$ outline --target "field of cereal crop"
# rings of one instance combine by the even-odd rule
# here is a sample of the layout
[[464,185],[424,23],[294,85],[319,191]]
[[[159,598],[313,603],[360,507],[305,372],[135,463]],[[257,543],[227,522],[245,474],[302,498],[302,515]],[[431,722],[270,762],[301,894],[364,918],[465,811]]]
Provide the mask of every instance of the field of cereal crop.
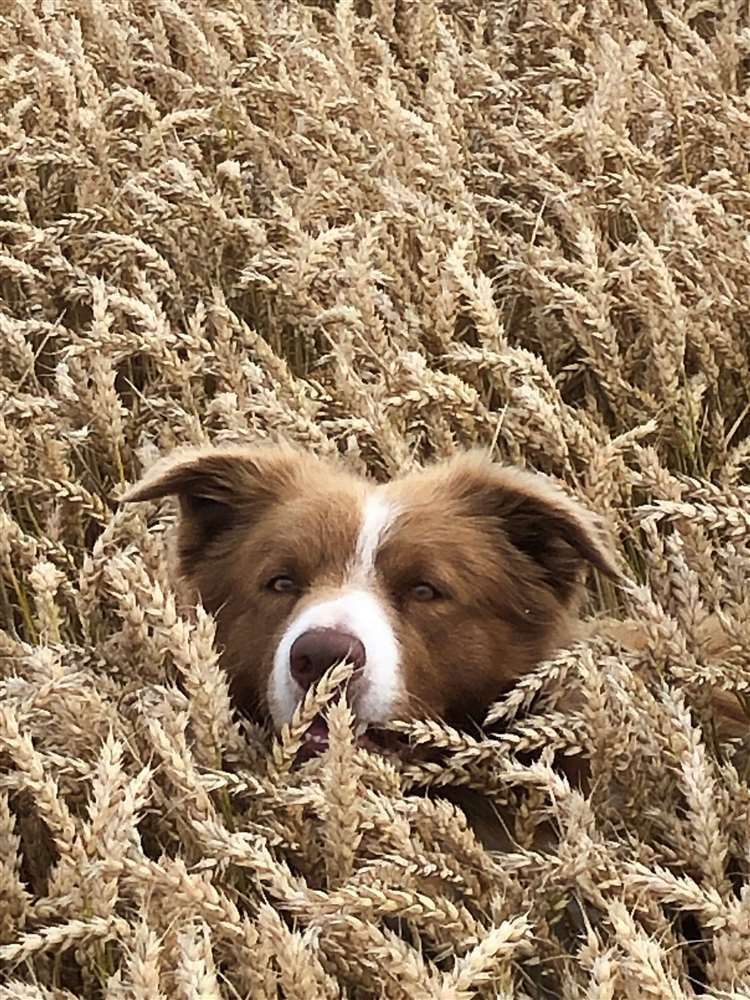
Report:
[[[715,688],[746,699],[750,680],[750,9],[741,0],[422,0],[18,0],[0,7],[0,992],[1,1000],[236,1000],[240,998],[628,998],[750,997],[750,793],[747,746],[718,735],[709,702]],[[637,620],[647,640],[638,654],[596,634],[543,665],[495,713],[507,726],[494,747],[434,725],[426,738],[447,750],[449,773],[398,767],[354,748],[344,713],[334,714],[331,752],[293,771],[293,746],[233,717],[207,614],[190,623],[177,612],[163,557],[171,504],[118,508],[117,497],[173,445],[279,436],[382,478],[470,445],[553,475],[612,524],[631,590],[592,584],[586,614]],[[515,807],[517,850],[507,856],[485,852],[452,805],[408,792],[442,780],[471,785]],[[520,763],[519,749],[584,750],[597,780],[587,797],[572,789],[547,762]],[[544,691],[558,681],[583,693],[580,710],[563,715]],[[546,853],[530,847],[534,824],[553,815],[561,843]],[[724,632],[721,656],[705,637],[708,619]]]

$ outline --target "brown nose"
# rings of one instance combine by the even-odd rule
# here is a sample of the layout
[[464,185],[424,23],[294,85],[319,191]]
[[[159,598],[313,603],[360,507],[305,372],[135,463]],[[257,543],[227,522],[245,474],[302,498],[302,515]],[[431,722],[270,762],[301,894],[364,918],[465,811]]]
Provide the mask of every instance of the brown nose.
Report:
[[295,680],[306,690],[319,679],[329,668],[338,663],[345,661],[354,665],[355,669],[361,669],[365,664],[366,656],[364,647],[360,640],[348,633],[335,628],[320,628],[305,632],[293,642],[290,652],[290,671]]

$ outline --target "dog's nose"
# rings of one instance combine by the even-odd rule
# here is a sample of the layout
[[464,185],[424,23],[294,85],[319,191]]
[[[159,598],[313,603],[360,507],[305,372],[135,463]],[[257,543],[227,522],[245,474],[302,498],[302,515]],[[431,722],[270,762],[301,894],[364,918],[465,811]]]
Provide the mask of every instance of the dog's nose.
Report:
[[309,688],[333,665],[345,661],[352,664],[357,669],[364,668],[366,656],[362,642],[353,635],[335,628],[320,628],[307,631],[296,639],[290,648],[290,671],[295,680],[305,689]]

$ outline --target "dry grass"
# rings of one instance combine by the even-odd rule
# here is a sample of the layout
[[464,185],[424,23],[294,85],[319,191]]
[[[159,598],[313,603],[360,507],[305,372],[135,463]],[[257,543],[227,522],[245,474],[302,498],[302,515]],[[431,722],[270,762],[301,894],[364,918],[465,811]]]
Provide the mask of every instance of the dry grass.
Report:
[[[750,997],[750,794],[742,749],[717,739],[707,701],[711,687],[747,694],[750,683],[750,241],[750,112],[750,14],[736,0],[570,0],[295,2],[249,0],[17,0],[0,11],[0,615],[0,999],[443,997],[684,998],[701,991],[714,998]],[[269,750],[266,735],[233,722],[207,616],[190,625],[178,616],[165,574],[162,538],[170,511],[117,510],[113,500],[156,454],[178,444],[282,433],[320,453],[338,450],[379,477],[470,443],[559,476],[614,523],[637,586],[632,593],[594,592],[590,608],[644,621],[648,648],[636,656],[597,636],[547,664],[492,714],[507,724],[501,740],[472,740],[439,727],[414,727],[414,738],[448,748],[446,767],[394,767],[353,747],[346,707],[334,704],[330,754],[294,772],[295,725]],[[452,806],[408,791],[448,783],[466,784],[516,804],[518,852],[488,856]],[[519,751],[547,746],[590,754],[598,781],[587,799],[565,784],[544,755],[531,764]],[[564,716],[547,693],[557,678],[584,692],[581,712]],[[534,824],[552,814],[562,835],[554,853],[529,848]],[[714,656],[700,623],[719,612],[734,645]]]

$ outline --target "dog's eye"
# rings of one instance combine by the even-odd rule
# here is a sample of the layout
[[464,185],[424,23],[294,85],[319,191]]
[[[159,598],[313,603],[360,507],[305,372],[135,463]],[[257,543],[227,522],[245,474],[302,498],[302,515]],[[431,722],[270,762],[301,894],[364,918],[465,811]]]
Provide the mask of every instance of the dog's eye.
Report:
[[267,589],[276,593],[295,593],[299,589],[297,584],[291,576],[282,575],[273,577],[269,580],[266,586]]
[[411,596],[416,600],[422,602],[428,602],[438,599],[442,596],[439,590],[431,584],[424,582],[420,582],[412,586],[411,591]]

